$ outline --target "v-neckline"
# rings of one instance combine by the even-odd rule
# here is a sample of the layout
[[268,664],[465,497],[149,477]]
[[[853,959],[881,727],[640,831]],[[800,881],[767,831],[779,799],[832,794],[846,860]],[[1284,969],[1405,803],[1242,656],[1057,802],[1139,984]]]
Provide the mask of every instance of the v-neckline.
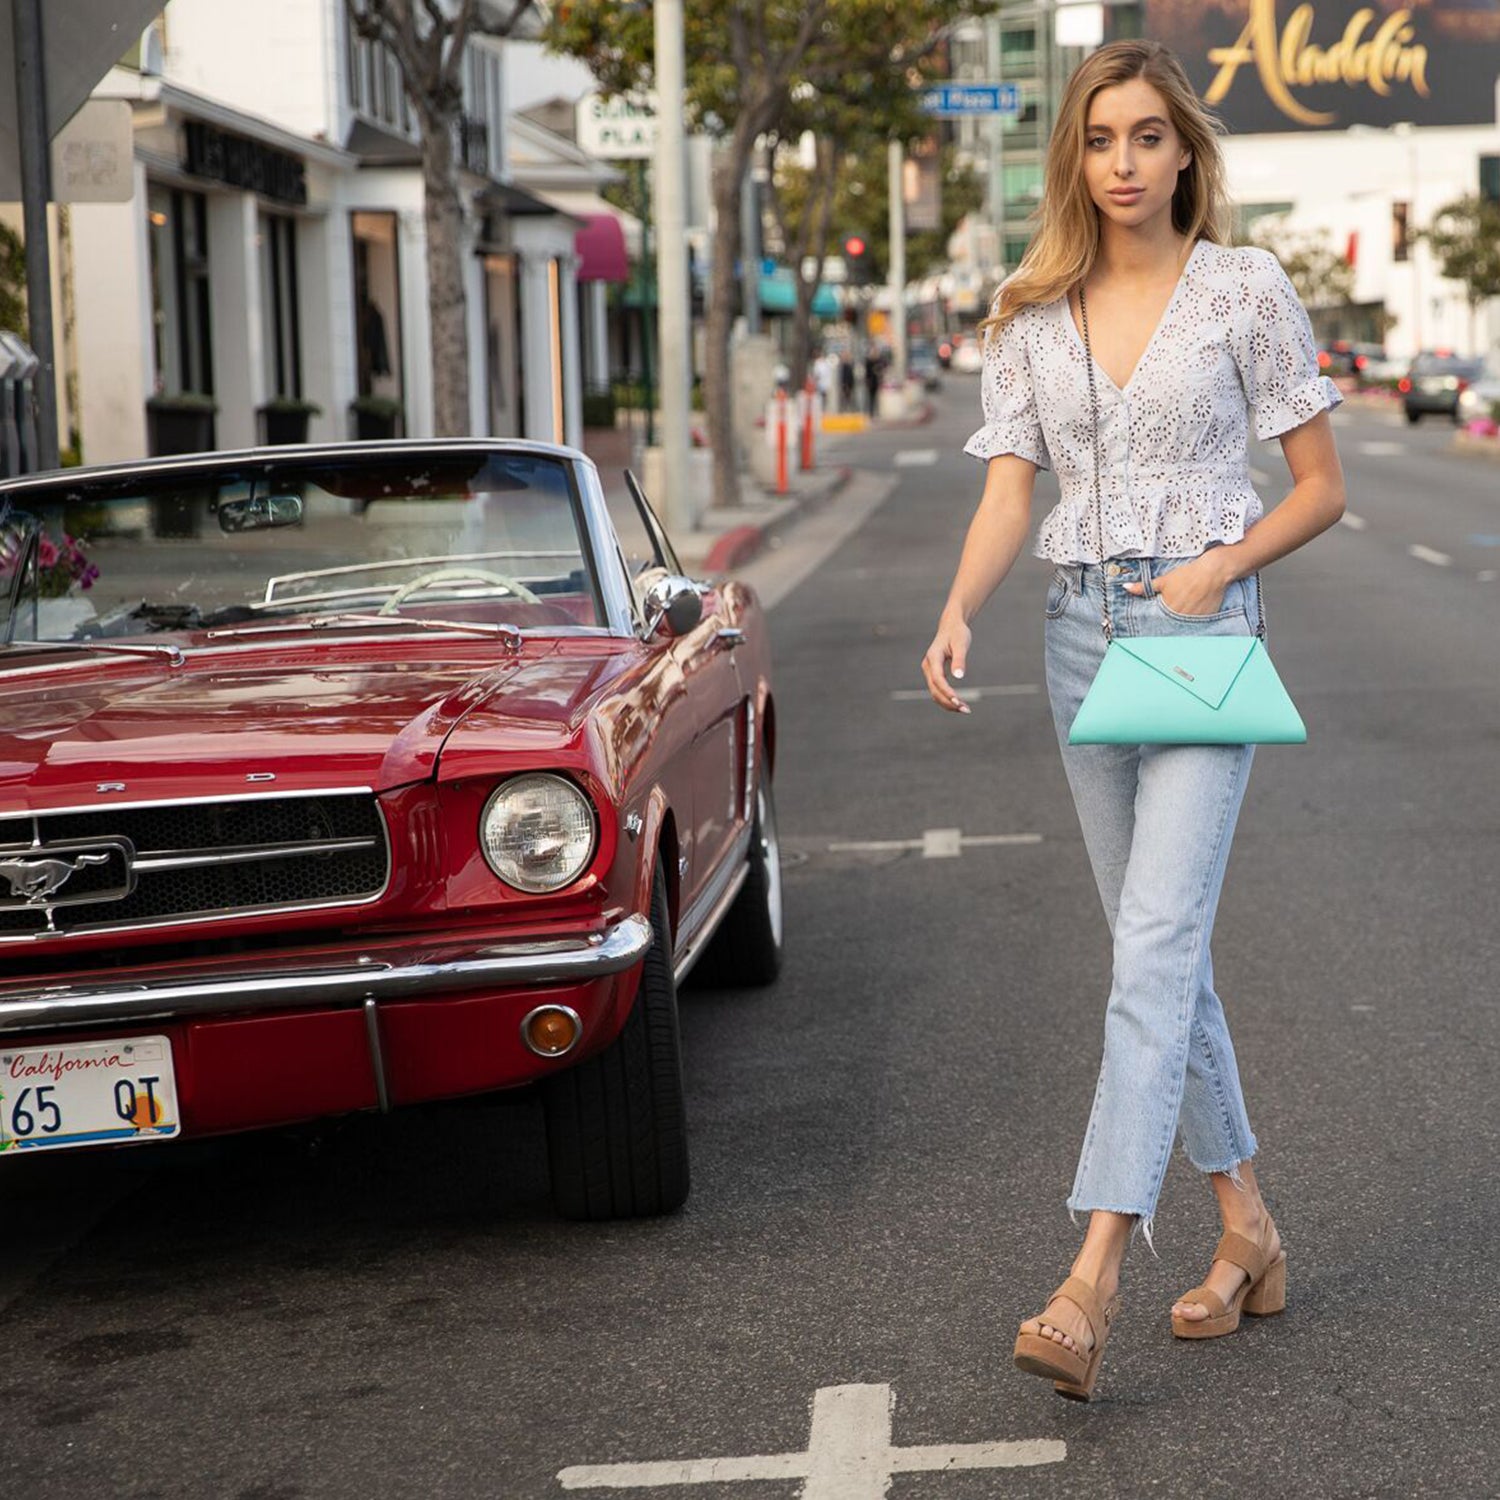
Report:
[[[1168,300],[1148,340],[1125,383],[1120,386],[1096,358],[1092,358],[1093,367],[1113,389],[1123,396],[1127,393],[1146,364],[1179,297],[1203,241],[1199,238],[1194,243],[1184,263]],[[1071,303],[1071,291],[1062,297],[1062,313],[1080,350],[1087,359],[1091,357],[1074,316]]]

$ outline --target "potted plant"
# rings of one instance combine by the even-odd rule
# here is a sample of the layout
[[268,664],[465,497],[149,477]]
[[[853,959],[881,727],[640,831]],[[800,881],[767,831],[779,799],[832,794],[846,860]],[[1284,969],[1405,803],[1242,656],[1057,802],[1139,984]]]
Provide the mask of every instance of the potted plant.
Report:
[[359,440],[391,439],[397,436],[401,417],[401,404],[392,398],[376,395],[363,395],[355,398],[349,405],[353,421],[355,438]]
[[218,405],[211,395],[197,392],[156,393],[147,400],[149,450],[154,457],[211,451],[214,447],[214,419]]
[[321,415],[322,409],[318,404],[296,396],[277,395],[258,408],[264,444],[271,445],[302,444],[307,443],[309,422],[312,417]]

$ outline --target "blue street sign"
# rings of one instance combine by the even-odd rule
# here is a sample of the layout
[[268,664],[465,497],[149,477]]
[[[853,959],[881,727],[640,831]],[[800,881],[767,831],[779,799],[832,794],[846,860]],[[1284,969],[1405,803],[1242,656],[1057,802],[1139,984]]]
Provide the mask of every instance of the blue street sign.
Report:
[[921,90],[919,103],[924,112],[941,117],[953,117],[994,114],[1015,115],[1020,112],[1020,98],[1018,85],[1011,83],[990,83],[968,84],[948,83]]

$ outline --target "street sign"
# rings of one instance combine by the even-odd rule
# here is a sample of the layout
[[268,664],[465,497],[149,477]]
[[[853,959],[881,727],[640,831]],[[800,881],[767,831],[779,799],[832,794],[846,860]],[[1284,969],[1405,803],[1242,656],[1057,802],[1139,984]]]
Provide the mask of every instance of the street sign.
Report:
[[606,96],[592,92],[580,99],[576,107],[577,145],[589,155],[607,160],[650,159],[655,156],[658,130],[654,95]]
[[53,139],[51,165],[52,201],[59,203],[109,202],[120,203],[131,201],[135,190],[131,107],[126,100],[89,99]]
[[1017,115],[1020,111],[1019,86],[1013,83],[980,83],[970,84],[948,83],[925,88],[919,95],[919,104],[924,112],[940,117],[950,118],[979,115]]

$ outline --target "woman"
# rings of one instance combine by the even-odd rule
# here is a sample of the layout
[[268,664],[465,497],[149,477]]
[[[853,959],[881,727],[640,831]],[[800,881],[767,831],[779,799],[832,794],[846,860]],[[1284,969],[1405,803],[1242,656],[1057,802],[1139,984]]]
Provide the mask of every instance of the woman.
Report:
[[[1064,763],[1115,948],[1099,1081],[1068,1207],[1090,1215],[1071,1273],[1038,1316],[1020,1325],[1015,1363],[1070,1396],[1087,1400],[1099,1371],[1129,1237],[1138,1222],[1148,1237],[1175,1132],[1214,1190],[1224,1230],[1205,1279],[1171,1307],[1173,1333],[1200,1339],[1234,1331],[1242,1312],[1268,1314],[1284,1307],[1285,1256],[1250,1160],[1256,1151],[1222,1007],[1213,987],[1209,942],[1225,865],[1252,758],[1251,746],[1067,745],[1068,730],[1103,656],[1106,595],[1115,635],[1252,634],[1259,614],[1258,570],[1309,542],[1343,513],[1343,481],[1327,412],[1341,398],[1319,371],[1307,318],[1279,264],[1266,252],[1227,244],[1224,172],[1214,124],[1173,55],[1157,43],[1128,40],[1096,50],[1070,78],[1049,147],[1039,230],[986,324],[982,426],[964,450],[987,464],[983,493],[923,671],[933,699],[950,712],[968,712],[949,678],[963,678],[975,613],[1009,572],[1025,541],[1036,469],[1056,465],[1063,497],[1041,525],[1036,551],[1057,565],[1046,608],[1046,676]],[[1247,431],[1252,417],[1257,438],[1279,437],[1294,484],[1265,519],[1248,474]]]

